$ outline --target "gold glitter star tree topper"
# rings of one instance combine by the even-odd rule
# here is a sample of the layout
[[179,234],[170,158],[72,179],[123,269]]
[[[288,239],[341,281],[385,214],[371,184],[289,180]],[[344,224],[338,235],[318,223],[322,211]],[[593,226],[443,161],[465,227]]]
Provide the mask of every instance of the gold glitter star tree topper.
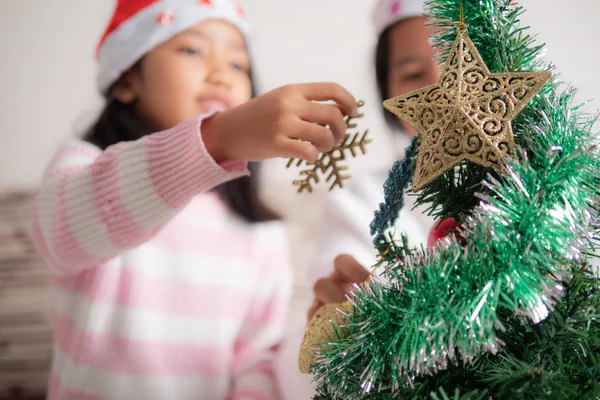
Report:
[[551,77],[551,72],[513,72],[491,73],[483,61],[477,49],[468,36],[465,26],[461,23],[457,30],[457,36],[442,71],[439,82],[401,96],[384,101],[383,106],[400,118],[416,128],[419,136],[419,148],[412,190],[419,190],[457,165],[466,160],[485,167],[496,167],[504,159],[513,153],[514,145],[511,122]]

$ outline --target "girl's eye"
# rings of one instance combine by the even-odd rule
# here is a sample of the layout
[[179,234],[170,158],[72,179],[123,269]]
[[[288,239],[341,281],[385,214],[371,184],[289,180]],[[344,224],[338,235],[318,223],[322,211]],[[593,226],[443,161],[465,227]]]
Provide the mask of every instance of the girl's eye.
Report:
[[404,80],[407,81],[419,80],[420,79],[423,77],[423,73],[421,72],[416,72],[418,73],[413,73],[404,77]]
[[185,48],[181,49],[181,51],[189,55],[194,56],[200,56],[202,55],[201,51],[198,50],[193,48]]
[[233,62],[235,63],[231,63],[231,67],[236,70],[244,70],[243,66],[241,64],[237,63]]

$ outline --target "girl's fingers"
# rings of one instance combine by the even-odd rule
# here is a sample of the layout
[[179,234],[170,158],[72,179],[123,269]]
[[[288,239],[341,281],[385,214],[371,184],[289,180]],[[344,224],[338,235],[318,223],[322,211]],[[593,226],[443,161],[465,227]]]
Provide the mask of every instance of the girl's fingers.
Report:
[[340,85],[335,83],[310,83],[306,84],[298,84],[297,87],[301,94],[307,99],[313,101],[333,101],[340,106],[344,114],[352,116],[356,116],[358,112],[357,102],[353,95]]
[[313,291],[317,300],[324,304],[335,303],[342,303],[346,301],[346,293],[337,285],[330,279],[326,278],[322,278],[317,281],[313,287]]
[[369,276],[369,272],[350,255],[339,255],[334,262],[334,271],[328,277],[320,279],[314,285],[313,290],[315,297],[308,311],[308,320],[310,321],[317,311],[321,307],[325,304],[336,303],[342,303],[346,301],[348,295],[351,295],[353,284],[359,284],[365,281]]
[[318,159],[320,152],[312,143],[303,140],[285,137],[277,147],[277,153],[274,157],[292,158],[304,160],[310,162],[314,162]]
[[347,127],[341,110],[338,105],[317,103],[311,101],[306,103],[305,109],[300,112],[299,117],[305,121],[323,125],[327,125],[333,134],[334,143],[328,148],[320,151],[326,152],[331,150],[335,144],[337,144],[341,142],[345,136]]
[[332,280],[337,281],[340,285],[353,284],[359,284],[365,281],[369,276],[369,271],[367,270],[351,256],[346,254],[343,254],[336,257],[334,261],[334,271],[331,275]]
[[293,139],[297,139],[309,142],[321,152],[328,152],[334,147],[335,143],[334,135],[331,130],[326,127],[317,124],[304,121],[299,121],[298,127],[295,129],[296,133],[291,133]]

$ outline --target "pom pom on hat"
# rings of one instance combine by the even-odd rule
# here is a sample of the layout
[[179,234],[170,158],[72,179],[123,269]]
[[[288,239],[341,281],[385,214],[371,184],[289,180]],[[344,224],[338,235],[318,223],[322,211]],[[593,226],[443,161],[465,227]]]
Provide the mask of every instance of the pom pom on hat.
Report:
[[385,29],[399,21],[412,17],[423,16],[424,14],[423,0],[379,0],[373,16],[377,34],[379,36]]
[[183,31],[204,20],[211,19],[225,20],[238,28],[249,43],[250,33],[250,27],[245,19],[243,10],[236,0],[117,0],[117,4],[110,22],[97,47],[97,55],[99,66],[97,81],[97,88],[103,93],[107,91],[114,82],[143,56],[157,46]]

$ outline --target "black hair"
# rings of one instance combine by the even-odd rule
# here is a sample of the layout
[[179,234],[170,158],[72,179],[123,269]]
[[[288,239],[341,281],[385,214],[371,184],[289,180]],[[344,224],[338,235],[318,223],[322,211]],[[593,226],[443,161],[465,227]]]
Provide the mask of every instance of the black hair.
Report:
[[[110,146],[120,142],[136,140],[152,133],[151,127],[142,120],[136,112],[133,104],[126,104],[119,101],[111,95],[118,81],[107,92],[105,106],[98,118],[84,135],[84,140],[97,146],[103,150]],[[247,222],[265,222],[279,219],[279,217],[260,200],[258,190],[258,177],[259,163],[249,163],[248,168],[252,174],[248,177],[244,177],[221,184],[214,189],[235,214]],[[255,85],[250,71],[250,78],[252,90],[252,97],[255,97]],[[133,68],[139,68],[140,61]]]
[[[382,102],[390,98],[388,90],[389,80],[389,68],[390,46],[390,40],[391,30],[394,28],[395,24],[386,28],[381,34],[378,39],[375,54],[375,64],[376,80],[379,94]],[[397,126],[398,122],[397,118],[391,113],[384,110],[385,121],[390,125]]]

